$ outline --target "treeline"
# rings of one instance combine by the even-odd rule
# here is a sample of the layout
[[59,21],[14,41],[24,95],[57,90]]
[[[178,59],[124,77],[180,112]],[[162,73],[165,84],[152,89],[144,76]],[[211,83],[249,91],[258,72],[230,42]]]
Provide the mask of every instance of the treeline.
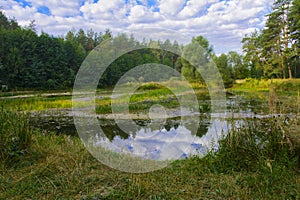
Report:
[[[202,46],[205,51],[204,59],[213,60],[220,72],[226,87],[230,87],[236,79],[253,78],[285,78],[300,77],[299,61],[300,15],[300,0],[276,0],[273,7],[273,11],[269,14],[265,29],[247,36],[242,40],[244,56],[233,51],[226,54],[216,55],[208,40],[201,36],[193,38],[190,43],[184,46],[170,40],[160,41],[138,41],[131,35],[120,34],[113,37],[111,32],[107,29],[102,33],[95,32],[91,29],[86,32],[82,29],[69,31],[65,37],[55,37],[43,32],[39,36],[36,32],[34,21],[26,27],[20,27],[14,19],[8,19],[0,10],[0,85],[7,85],[12,90],[21,89],[65,89],[72,88],[76,74],[87,54],[103,41],[110,38],[114,44],[126,44],[140,49],[121,56],[106,70],[99,82],[99,87],[113,86],[127,71],[139,65],[150,63],[160,63],[171,67],[179,72],[190,81],[205,82],[198,71],[187,61],[170,52],[155,49],[155,48],[170,49],[177,51],[195,51],[191,43],[196,42]],[[163,79],[169,76],[153,65],[153,69],[159,78]],[[141,72],[141,76],[127,81],[136,81],[140,80],[151,81],[151,77],[144,77]]]
[[300,41],[299,43],[300,35],[300,0],[276,0],[273,5],[273,9],[271,13],[266,16],[268,17],[265,28],[261,31],[256,31],[250,35],[246,36],[242,41],[243,45],[243,50],[245,54],[244,61],[249,66],[250,72],[250,76],[254,78],[287,78],[300,77],[300,64],[299,60],[300,52]]
[[75,76],[82,62],[90,50],[100,43],[104,39],[112,36],[108,29],[104,34],[88,32],[86,35],[82,29],[75,33],[71,31],[68,33],[66,38],[58,37],[54,37],[44,32],[39,35],[36,33],[34,21],[27,27],[20,27],[14,19],[9,19],[0,11],[0,85],[8,85],[9,88],[14,89],[60,89],[72,87]]
[[[122,56],[112,63],[103,75],[99,82],[99,87],[105,87],[114,85],[128,70],[140,65],[150,63],[160,63],[171,67],[184,75],[190,81],[203,81],[196,70],[187,62],[177,55],[167,51],[157,49],[171,49],[175,51],[182,51],[184,47],[175,41],[171,42],[170,40],[160,41],[138,41],[131,35],[120,34],[114,37],[108,29],[103,33],[97,33],[90,29],[86,32],[81,29],[77,31],[73,30],[69,31],[65,37],[55,37],[43,32],[39,36],[35,30],[35,26],[34,22],[30,23],[28,27],[20,27],[16,21],[8,18],[0,11],[0,84],[8,85],[10,89],[66,89],[72,87],[78,70],[85,57],[98,45],[103,41],[110,38],[115,45],[129,44],[139,49]],[[191,40],[197,42],[205,49],[208,54],[216,63],[219,68],[227,86],[230,86],[236,78],[244,78],[246,67],[242,62],[242,56],[235,52],[231,52],[227,55],[222,55],[219,57],[214,54],[212,48],[204,37],[199,36]],[[163,80],[170,76],[166,74],[157,66],[153,65],[153,71],[157,74],[156,78]],[[144,72],[141,72],[141,76],[137,78],[127,81],[140,81],[138,79],[145,81],[152,81],[151,77],[143,76]]]

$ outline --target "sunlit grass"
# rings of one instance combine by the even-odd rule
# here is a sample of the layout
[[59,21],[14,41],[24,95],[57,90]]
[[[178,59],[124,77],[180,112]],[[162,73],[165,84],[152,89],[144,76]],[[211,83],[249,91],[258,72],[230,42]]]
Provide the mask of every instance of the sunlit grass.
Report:
[[291,79],[293,80],[287,79],[266,79],[268,80],[262,79],[253,79],[249,78],[249,79],[242,80],[238,80],[236,84],[234,85],[232,89],[235,90],[254,91],[267,92],[272,88],[276,90],[276,92],[283,94],[290,94],[297,95],[298,91],[300,91],[300,79]]
[[10,109],[22,111],[39,111],[51,109],[56,109],[61,108],[59,109],[68,108],[72,108],[72,101],[70,97],[54,97],[50,98],[44,97],[35,97],[31,98],[23,98],[9,99],[5,99],[1,100],[0,104]]
[[[112,112],[111,108],[111,104],[117,105],[115,106],[118,107],[117,112],[123,112],[129,105],[129,110],[133,113],[146,111],[150,110],[148,109],[155,104],[159,104],[164,107],[169,109],[172,108],[179,108],[180,104],[178,100],[180,98],[184,95],[190,95],[194,94],[200,101],[209,99],[209,94],[206,88],[202,85],[194,83],[190,85],[197,89],[188,88],[184,83],[178,81],[174,82],[167,82],[163,84],[167,87],[157,83],[145,83],[135,91],[135,93],[129,97],[125,94],[115,99],[105,98],[96,100],[96,113],[101,114],[106,114]],[[191,103],[195,104],[198,102],[193,102]],[[130,85],[132,88],[132,83]]]
[[[197,83],[193,83],[188,86],[187,84],[181,81],[169,81],[161,83],[156,83],[152,82],[148,83],[143,83],[134,93],[129,99],[131,112],[135,112],[149,109],[152,104],[159,103],[168,108],[175,108],[179,106],[177,99],[182,95],[186,95],[186,92],[189,88],[189,91],[196,94],[199,99],[209,99],[208,92],[205,86]],[[34,91],[35,97],[3,99],[0,100],[0,105],[4,106],[8,109],[22,111],[44,111],[54,109],[72,109],[72,96],[63,96],[45,97]],[[106,90],[100,89],[95,93],[102,98],[96,100],[96,113],[101,114],[111,113],[111,103],[121,105],[127,102],[126,95],[113,100],[109,97],[113,90]],[[82,102],[76,101],[75,107],[79,108],[91,105],[92,101],[86,102]],[[138,83],[124,84],[125,88],[135,87]],[[24,92],[20,94],[30,95],[31,93]]]

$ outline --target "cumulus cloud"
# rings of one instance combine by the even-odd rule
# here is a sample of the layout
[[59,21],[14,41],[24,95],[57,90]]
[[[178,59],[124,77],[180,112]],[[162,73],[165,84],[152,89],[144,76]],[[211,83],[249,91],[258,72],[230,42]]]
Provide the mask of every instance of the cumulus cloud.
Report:
[[[190,38],[198,35],[202,35],[208,38],[215,48],[216,52],[226,52],[229,48],[241,50],[241,46],[240,41],[245,34],[249,34],[252,30],[263,28],[266,21],[265,15],[270,11],[273,0],[229,0],[225,1],[213,0],[128,0],[76,0],[72,1],[66,0],[54,0],[50,1],[30,0],[23,1],[4,0],[1,6],[6,15],[10,17],[15,17],[19,23],[24,26],[29,24],[31,20],[36,20],[38,31],[42,30],[54,35],[60,35],[64,34],[72,28],[78,29],[80,28],[87,29],[92,28],[93,30],[102,32],[107,28],[111,29],[115,35],[121,32],[138,32],[146,37],[152,34],[142,29],[151,27],[165,29],[171,29],[180,34],[186,35]],[[173,34],[169,36],[174,38]],[[161,35],[165,35],[162,31]],[[46,10],[49,12],[42,12]]]
[[37,13],[37,12],[36,8],[28,6],[25,6],[23,7],[20,5],[10,1],[7,1],[7,3],[13,3],[11,4],[4,4],[4,13],[10,18],[15,18],[18,22],[20,25],[24,26],[28,25],[30,21],[32,16]]
[[183,10],[179,13],[179,16],[184,17],[192,17],[200,14],[207,9],[207,5],[208,6],[212,3],[218,2],[218,0],[200,0],[202,1],[196,0],[189,0]]
[[183,9],[185,2],[185,0],[159,0],[158,3],[159,4],[158,7],[160,9],[160,13],[164,15],[176,15],[179,11]]
[[27,2],[29,2],[33,5],[31,6],[38,7],[36,8],[43,6],[48,7],[52,15],[66,17],[79,15],[80,13],[79,9],[81,4],[84,1],[82,0],[71,0],[73,1],[65,0],[57,0],[45,1],[35,0],[31,0]]
[[108,20],[119,19],[125,16],[127,11],[127,7],[124,1],[122,0],[113,0],[115,1],[109,0],[101,0],[95,3],[85,3],[80,9],[80,10],[83,14],[86,20],[87,19],[95,18],[100,19],[106,19]]
[[141,5],[137,5],[133,7],[132,7],[130,11],[130,13],[128,17],[128,20],[133,23],[154,23],[159,20],[163,20],[162,19],[161,15],[157,12],[154,12],[148,9],[147,8],[147,7]]

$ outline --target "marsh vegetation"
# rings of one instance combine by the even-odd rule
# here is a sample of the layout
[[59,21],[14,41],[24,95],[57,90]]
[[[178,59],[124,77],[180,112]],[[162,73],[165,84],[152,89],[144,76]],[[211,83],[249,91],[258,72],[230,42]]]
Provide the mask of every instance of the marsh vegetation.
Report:
[[[228,91],[227,109],[233,114],[225,118],[210,112],[210,106],[207,90],[199,85],[194,85],[198,100],[202,103],[200,131],[195,135],[200,138],[207,133],[214,120],[222,118],[229,125],[225,135],[219,139],[218,146],[207,151],[204,157],[199,154],[189,155],[175,161],[166,168],[146,174],[128,174],[109,168],[95,160],[83,146],[72,125],[70,110],[72,101],[69,96],[15,98],[1,100],[1,188],[1,198],[69,198],[94,199],[104,198],[108,199],[123,198],[157,199],[174,198],[234,198],[247,199],[251,198],[266,199],[298,199],[300,190],[299,183],[300,178],[299,169],[300,141],[299,132],[299,92],[293,89],[298,88],[299,81],[267,81],[248,80],[236,85]],[[151,83],[138,89],[129,103],[135,105],[129,108],[132,113],[146,113],[152,104],[162,103],[170,109],[177,109],[178,103],[170,91]],[[112,141],[117,137],[126,140],[129,136],[118,128],[111,119],[105,119],[111,112],[109,105],[114,99],[109,98],[110,91],[97,91],[100,96],[96,101],[97,105],[108,105],[107,110],[103,111],[96,110],[102,128],[106,130],[108,138]],[[175,117],[170,119],[162,126],[166,131],[177,126],[181,123]],[[145,127],[150,122],[148,118],[139,117],[134,122]],[[39,126],[42,121],[49,126]]]

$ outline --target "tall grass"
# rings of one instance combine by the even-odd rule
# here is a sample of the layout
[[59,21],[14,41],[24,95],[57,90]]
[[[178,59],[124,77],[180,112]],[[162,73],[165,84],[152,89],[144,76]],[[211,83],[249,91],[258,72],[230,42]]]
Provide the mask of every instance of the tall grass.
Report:
[[291,139],[291,136],[281,129],[285,119],[281,117],[280,118],[262,119],[254,119],[245,123],[238,128],[233,128],[229,133],[226,138],[220,141],[220,146],[219,150],[216,154],[217,165],[225,172],[232,171],[255,171],[263,169],[267,169],[273,172],[272,165],[279,165],[283,167],[297,166],[300,153],[300,145]]
[[42,111],[50,109],[57,109],[72,108],[72,102],[71,97],[61,96],[63,97],[51,97],[53,98],[47,97],[41,97],[23,98],[9,99],[1,100],[1,104],[7,108],[12,109],[10,110],[29,111]]
[[283,93],[287,93],[296,95],[297,93],[300,89],[300,79],[291,79],[293,80],[287,79],[256,79],[248,78],[248,79],[237,81],[237,82],[233,87],[234,90],[238,90],[255,91],[269,91],[270,88],[274,88],[275,91]]
[[30,147],[32,140],[31,141],[32,135],[32,130],[29,124],[29,116],[26,114],[13,111],[8,111],[2,107],[0,110],[0,160],[6,163],[12,162],[17,159],[21,156],[23,156]]
[[299,184],[300,177],[298,161],[299,149],[289,143],[289,137],[286,137],[274,120],[266,120],[255,119],[247,124],[234,130],[225,138],[221,141],[219,151],[208,155],[204,158],[194,157],[183,160],[176,161],[164,169],[144,174],[135,174],[125,173],[109,168],[95,160],[87,151],[81,143],[79,138],[52,134],[43,135],[38,133],[33,135],[33,143],[29,154],[23,158],[18,168],[9,168],[0,173],[0,198],[7,199],[15,198],[20,199],[300,199]]

